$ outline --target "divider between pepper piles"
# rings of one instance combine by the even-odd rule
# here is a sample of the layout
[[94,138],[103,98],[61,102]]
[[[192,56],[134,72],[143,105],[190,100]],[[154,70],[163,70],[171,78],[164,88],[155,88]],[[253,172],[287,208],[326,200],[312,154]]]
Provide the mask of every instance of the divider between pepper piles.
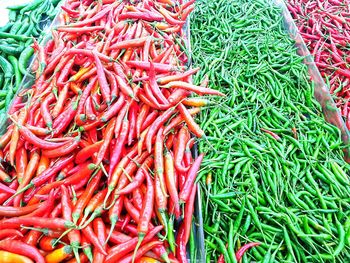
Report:
[[[23,239],[0,241],[1,249],[28,257],[38,262],[65,260],[75,256],[76,262],[82,258],[97,262],[133,262],[145,255],[168,262],[186,262],[186,245],[190,236],[196,186],[195,181],[203,156],[193,160],[190,151],[194,142],[190,137],[190,133],[203,137],[203,133],[192,117],[206,101],[200,98],[187,98],[194,94],[224,95],[218,91],[189,83],[189,79],[198,69],[185,71],[187,59],[182,38],[183,33],[181,28],[193,8],[193,1],[181,4],[170,1],[138,1],[131,3],[109,1],[95,2],[87,1],[65,1],[58,26],[53,32],[53,38],[44,47],[37,45],[36,81],[32,88],[22,91],[11,107],[8,131],[0,138],[5,168],[1,174],[3,192],[0,197],[3,207],[11,208],[11,214],[5,208],[1,215],[0,229],[16,229],[25,227]],[[45,242],[38,242],[42,231],[47,231],[55,247],[43,253]],[[174,223],[180,226],[176,236]],[[7,247],[23,248],[15,251]],[[50,236],[50,231],[55,231],[55,236]],[[34,209],[38,203],[42,209]]]

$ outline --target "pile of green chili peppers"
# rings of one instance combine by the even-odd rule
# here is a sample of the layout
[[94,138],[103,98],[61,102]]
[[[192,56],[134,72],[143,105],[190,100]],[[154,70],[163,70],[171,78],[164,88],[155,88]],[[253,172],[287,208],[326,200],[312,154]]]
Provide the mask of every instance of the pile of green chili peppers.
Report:
[[9,22],[4,26],[0,28],[0,124],[6,117],[6,113],[14,95],[17,91],[21,84],[23,77],[26,73],[29,62],[34,52],[33,48],[31,46],[34,38],[39,40],[46,27],[49,26],[59,10],[57,6],[60,0],[37,0],[23,5],[8,7],[9,11]]
[[325,121],[320,105],[314,98],[314,90],[302,58],[296,52],[295,44],[284,29],[281,10],[267,0],[198,0],[195,13],[191,17],[191,43],[193,50],[193,67],[201,67],[201,73],[194,81],[199,84],[206,73],[209,77],[209,87],[223,91],[228,97],[211,99],[211,105],[198,117],[206,136],[199,141],[199,151],[206,153],[199,179],[203,193],[202,206],[204,219],[205,241],[207,262],[215,262],[222,253],[226,262],[236,262],[234,252],[248,242],[261,242],[259,246],[251,249],[243,256],[243,262],[347,262],[350,257],[350,166],[343,159],[343,146],[338,129]]

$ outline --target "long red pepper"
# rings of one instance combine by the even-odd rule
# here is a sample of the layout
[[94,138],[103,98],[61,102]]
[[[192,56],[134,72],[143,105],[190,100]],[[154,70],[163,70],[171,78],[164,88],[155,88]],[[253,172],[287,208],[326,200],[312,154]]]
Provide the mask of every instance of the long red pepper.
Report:
[[35,260],[35,262],[40,263],[45,263],[44,257],[41,255],[38,249],[23,242],[15,240],[1,240],[0,243],[0,249],[3,250],[23,255]]
[[145,195],[144,200],[143,206],[140,215],[140,219],[139,221],[137,231],[138,229],[138,242],[135,249],[133,259],[135,258],[137,251],[146,235],[148,233],[149,225],[151,218],[153,210],[154,198],[154,187],[151,179],[149,174],[147,173],[146,172],[147,190],[147,191]]
[[198,172],[202,161],[204,156],[204,155],[202,152],[196,159],[189,170],[188,173],[186,181],[179,195],[180,202],[181,202],[185,203],[188,199],[190,195]]
[[[138,237],[137,237],[130,239],[130,240],[119,245],[113,247],[109,250],[109,254],[106,258],[106,263],[110,262],[114,262],[133,250],[137,244],[138,242]],[[149,231],[146,236],[145,236],[143,241],[142,244],[150,241],[155,235],[161,231],[162,227],[163,226],[158,226]]]
[[[62,197],[61,196],[62,214],[64,219],[68,221],[72,221],[72,205],[67,188],[63,185],[62,185],[60,189],[61,189]],[[80,231],[75,229],[72,229],[68,234],[68,238],[70,242],[70,245],[76,258],[79,258],[79,254],[78,249],[80,245],[81,239]]]

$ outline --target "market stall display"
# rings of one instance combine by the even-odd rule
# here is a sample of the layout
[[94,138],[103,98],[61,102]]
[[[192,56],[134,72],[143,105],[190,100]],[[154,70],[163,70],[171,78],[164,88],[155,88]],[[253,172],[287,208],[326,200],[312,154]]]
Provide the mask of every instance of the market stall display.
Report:
[[[36,0],[32,3],[10,8],[10,23],[1,29],[0,38],[7,39],[0,57],[7,60],[0,65],[0,75],[7,98],[0,101],[6,123],[0,127],[0,258],[7,262],[259,262],[346,262],[350,257],[350,197],[349,133],[335,104],[282,0],[190,0],[138,0],[134,1],[94,0]],[[41,32],[45,25],[34,23],[17,30],[28,30],[33,35],[9,31],[24,21],[50,21],[59,13],[49,29]],[[26,47],[22,53],[8,53]],[[344,19],[343,30],[348,25]]]

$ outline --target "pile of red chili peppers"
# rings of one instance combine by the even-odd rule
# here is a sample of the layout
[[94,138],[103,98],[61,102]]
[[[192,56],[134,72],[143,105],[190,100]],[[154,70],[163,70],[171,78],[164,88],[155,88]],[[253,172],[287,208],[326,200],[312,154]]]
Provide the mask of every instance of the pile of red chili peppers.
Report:
[[[187,17],[194,8],[193,1],[176,3],[172,0],[115,1],[69,0],[64,3],[59,25],[52,32],[53,38],[43,46],[36,45],[37,57],[34,67],[37,79],[31,88],[22,91],[15,99],[9,113],[9,125],[6,133],[0,137],[1,156],[0,185],[0,249],[13,256],[16,262],[159,262],[186,262],[186,246],[190,236],[196,191],[195,179],[204,154],[193,159],[191,152],[194,142],[194,136],[200,137],[204,134],[192,117],[207,103],[206,99],[194,95],[224,95],[206,87],[206,80],[199,86],[191,84],[191,77],[198,69],[188,69],[183,28]],[[174,222],[178,225],[175,235]]]
[[330,93],[336,96],[335,100],[337,106],[340,110],[346,121],[346,125],[350,130],[350,68],[350,53],[348,44],[350,37],[350,2],[347,0],[329,0],[325,1],[315,0],[308,0],[302,1],[288,0],[287,6],[292,16],[296,21],[299,30],[305,42],[314,58],[316,64],[321,74],[326,80],[330,88]]

